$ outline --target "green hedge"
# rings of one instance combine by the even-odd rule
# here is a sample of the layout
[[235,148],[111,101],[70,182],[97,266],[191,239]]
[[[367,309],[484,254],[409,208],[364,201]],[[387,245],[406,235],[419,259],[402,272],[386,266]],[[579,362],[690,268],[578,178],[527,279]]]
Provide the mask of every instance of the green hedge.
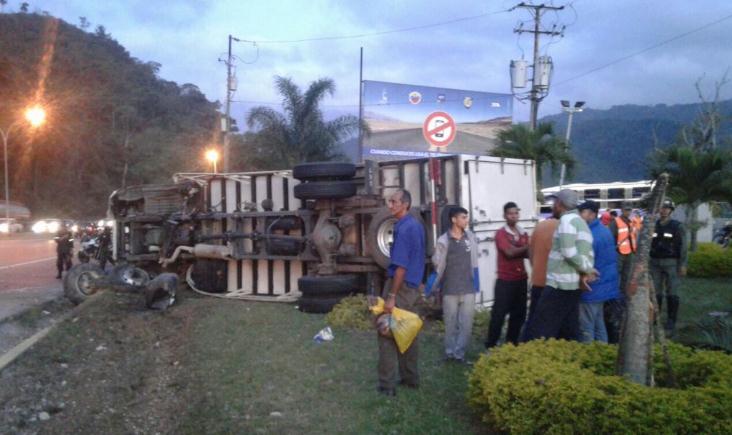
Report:
[[673,366],[679,389],[665,388],[668,374],[660,355],[656,356],[655,377],[659,387],[651,388],[632,383],[613,374],[618,347],[599,343],[583,344],[573,342],[550,340],[535,341],[518,346],[506,345],[479,359],[470,375],[468,401],[491,430],[506,431],[515,434],[547,433],[552,434],[626,433],[630,434],[649,433],[689,434],[704,433],[732,433],[732,357],[721,352],[697,351],[674,343],[669,346]]
[[715,277],[732,277],[732,249],[728,248],[726,249],[715,243],[700,243],[695,251],[689,253],[688,264],[688,272],[689,276],[710,278]]

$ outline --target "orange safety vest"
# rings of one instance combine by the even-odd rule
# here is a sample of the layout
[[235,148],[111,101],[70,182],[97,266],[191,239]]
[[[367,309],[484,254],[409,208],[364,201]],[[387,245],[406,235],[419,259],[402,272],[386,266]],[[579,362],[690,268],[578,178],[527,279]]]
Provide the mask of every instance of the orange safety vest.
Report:
[[630,225],[626,224],[627,223],[619,216],[615,218],[618,233],[617,238],[617,250],[622,255],[626,255],[637,252],[637,235],[639,232],[641,225],[641,220],[634,218],[631,219]]

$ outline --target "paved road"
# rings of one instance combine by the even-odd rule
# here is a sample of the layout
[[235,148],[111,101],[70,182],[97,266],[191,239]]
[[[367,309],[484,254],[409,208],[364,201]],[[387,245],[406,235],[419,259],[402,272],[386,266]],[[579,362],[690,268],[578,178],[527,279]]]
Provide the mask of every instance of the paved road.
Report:
[[56,298],[62,295],[62,286],[60,280],[55,279],[55,242],[49,238],[41,238],[21,235],[15,236],[11,239],[6,237],[0,238],[0,320],[34,306]]

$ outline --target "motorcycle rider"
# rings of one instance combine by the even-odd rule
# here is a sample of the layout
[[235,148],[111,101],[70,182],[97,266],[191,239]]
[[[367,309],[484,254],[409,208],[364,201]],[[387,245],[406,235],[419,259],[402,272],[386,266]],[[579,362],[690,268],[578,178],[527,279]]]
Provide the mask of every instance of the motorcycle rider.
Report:
[[61,280],[64,269],[67,271],[71,268],[72,264],[73,244],[73,237],[69,229],[64,222],[60,226],[54,239],[57,244],[56,248],[57,256],[57,260],[56,264],[58,272],[56,278]]
[[683,225],[678,221],[671,218],[671,214],[675,208],[674,202],[667,200],[663,203],[660,213],[660,218],[656,223],[650,251],[650,270],[656,293],[660,315],[665,295],[667,306],[667,319],[665,328],[670,335],[674,332],[680,300],[678,293],[678,289],[680,282],[679,277],[686,276],[686,262],[687,256],[686,235]]

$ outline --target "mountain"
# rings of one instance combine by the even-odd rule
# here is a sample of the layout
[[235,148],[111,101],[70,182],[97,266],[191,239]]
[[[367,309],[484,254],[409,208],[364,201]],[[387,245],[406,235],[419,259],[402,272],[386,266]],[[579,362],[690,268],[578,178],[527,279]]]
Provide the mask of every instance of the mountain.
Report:
[[[571,182],[603,182],[640,180],[648,177],[648,167],[647,158],[657,142],[660,147],[668,146],[676,139],[683,126],[688,125],[696,119],[700,112],[701,104],[680,104],[651,106],[631,105],[619,105],[606,110],[587,109],[574,115],[570,142],[578,164]],[[732,138],[732,100],[719,101],[719,109],[724,120],[720,130],[720,138]],[[568,116],[563,113],[542,118],[540,122],[555,122],[557,134],[565,136]],[[558,175],[546,174],[544,184],[548,186],[558,184]]]
[[[51,16],[30,13],[0,14],[0,129],[20,120],[8,138],[11,198],[27,204],[34,214],[64,217],[99,217],[104,215],[109,194],[123,185],[170,182],[173,172],[206,170],[207,164],[202,159],[203,146],[218,142],[218,103],[209,101],[194,84],[178,84],[158,77],[160,64],[135,58],[100,26],[92,33]],[[46,124],[33,131],[21,120],[24,108],[36,103],[44,105],[48,114]]]

